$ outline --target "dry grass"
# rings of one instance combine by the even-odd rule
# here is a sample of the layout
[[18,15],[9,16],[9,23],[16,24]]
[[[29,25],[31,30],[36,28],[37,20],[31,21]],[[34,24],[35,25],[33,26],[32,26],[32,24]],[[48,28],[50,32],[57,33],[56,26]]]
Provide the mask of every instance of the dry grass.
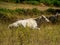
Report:
[[[41,29],[39,30],[34,30],[27,28],[20,27],[16,29],[9,29],[7,28],[9,23],[4,23],[4,21],[2,25],[2,22],[0,22],[0,45],[60,45],[60,24],[54,24],[56,25],[48,24],[41,25]],[[23,8],[27,9],[30,8],[28,9],[36,8],[40,10],[44,10],[48,8],[50,7],[48,7],[34,6],[33,5],[21,4],[16,4],[10,3],[0,2],[0,7],[3,8],[14,9],[19,8]],[[24,16],[20,16],[24,18],[26,17]]]
[[7,25],[5,24],[0,24],[0,45],[60,45],[60,24],[54,25],[52,25],[48,24],[50,25],[45,25],[45,24],[41,26],[41,30],[34,30],[27,28],[20,27],[16,29],[12,29],[12,30],[7,28],[8,24]]

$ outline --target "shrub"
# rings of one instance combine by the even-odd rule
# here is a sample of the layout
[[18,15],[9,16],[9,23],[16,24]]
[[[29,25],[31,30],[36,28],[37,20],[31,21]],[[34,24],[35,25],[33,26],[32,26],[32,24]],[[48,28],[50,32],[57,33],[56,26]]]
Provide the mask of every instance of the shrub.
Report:
[[20,14],[23,14],[24,13],[24,9],[16,9],[15,11]]
[[[35,15],[36,16],[36,15],[40,15],[41,14],[41,11],[35,8],[32,9],[15,9],[16,10],[6,9],[6,8],[0,8],[0,17],[5,20],[13,20],[14,21],[14,20],[17,20],[18,18],[21,18],[19,16],[25,15],[24,16],[32,16]],[[3,18],[3,17],[5,17]],[[5,19],[4,19],[5,18]]]
[[37,1],[25,1],[25,3],[30,4],[36,5],[40,3]]
[[41,3],[45,3],[44,4],[49,6],[53,5],[56,6],[60,6],[60,0],[0,0],[1,1],[9,2],[20,3],[26,3],[36,5]]
[[56,6],[60,6],[60,1],[55,1],[53,4]]
[[45,11],[50,14],[55,14],[56,13],[54,9],[50,8]]
[[35,8],[33,8],[32,11],[34,14],[35,15],[39,15],[43,13],[43,12]]
[[60,9],[56,9],[50,8],[44,11],[50,14],[56,14],[57,12],[60,13]]

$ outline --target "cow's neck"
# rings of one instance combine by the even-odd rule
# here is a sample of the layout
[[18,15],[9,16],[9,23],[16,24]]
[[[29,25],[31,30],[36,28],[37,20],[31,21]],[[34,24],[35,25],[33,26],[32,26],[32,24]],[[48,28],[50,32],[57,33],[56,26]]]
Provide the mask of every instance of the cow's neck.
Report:
[[40,27],[40,26],[42,22],[42,20],[37,18],[38,19],[35,19],[36,22],[38,27]]

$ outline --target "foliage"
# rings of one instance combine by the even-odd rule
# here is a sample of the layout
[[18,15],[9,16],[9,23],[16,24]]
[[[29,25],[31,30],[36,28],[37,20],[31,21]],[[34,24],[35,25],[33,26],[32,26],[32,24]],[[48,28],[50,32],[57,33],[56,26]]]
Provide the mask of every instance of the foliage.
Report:
[[37,1],[23,1],[28,4],[38,5],[40,3]]
[[[49,24],[44,24],[44,25],[40,26],[41,29],[40,30],[34,30],[29,28],[28,27],[24,28],[20,26],[20,27],[17,28],[17,29],[8,29],[8,23],[5,23],[5,24],[3,23],[3,24],[1,24],[2,22],[0,22],[0,45],[60,45],[60,24],[51,25],[51,24],[49,25]],[[48,26],[47,26],[48,25]]]
[[13,10],[4,8],[0,8],[0,12],[9,13],[13,14],[16,13],[20,14],[29,15],[32,13],[32,16],[34,14],[35,15],[39,13],[41,13],[41,11],[35,8],[31,9],[17,9]]
[[26,3],[35,5],[38,4],[42,3],[46,5],[53,6],[53,5],[56,6],[60,6],[60,1],[58,0],[0,0],[2,1],[9,2],[20,3]]
[[0,19],[5,20],[3,19],[7,20],[5,19],[12,20],[18,20],[16,19],[20,17],[17,16],[23,16],[21,15],[27,16],[31,15],[29,16],[37,15],[41,15],[41,11],[35,8],[31,9],[17,9],[13,10],[4,8],[0,8],[0,16],[1,18]]
[[57,12],[60,13],[60,10],[58,9],[54,9],[50,8],[44,11],[41,11],[35,8],[31,9],[18,9],[12,10],[12,9],[0,8],[0,20],[2,20],[7,21],[5,20],[10,21],[15,21],[22,18],[23,19],[24,19],[26,18],[24,17],[29,18],[25,16],[31,16],[31,17],[35,16],[39,16],[43,14],[50,14],[48,15],[52,14],[56,14]]
[[51,14],[56,14],[57,12],[60,13],[60,9],[56,9],[50,8],[44,11]]

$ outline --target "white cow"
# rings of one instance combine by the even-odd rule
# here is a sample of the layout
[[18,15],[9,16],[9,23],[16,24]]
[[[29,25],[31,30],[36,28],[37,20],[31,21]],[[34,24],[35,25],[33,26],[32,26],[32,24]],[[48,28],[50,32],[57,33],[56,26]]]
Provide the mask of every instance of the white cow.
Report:
[[[40,29],[38,26],[41,21],[41,19],[47,20],[45,21],[49,22],[49,20],[43,15],[37,18],[32,18],[23,20],[19,20],[9,25],[8,28],[12,28],[10,27],[14,28],[12,27],[17,27],[21,25],[25,28],[27,25],[29,28],[36,29]],[[44,20],[42,20],[42,21],[43,21]]]

